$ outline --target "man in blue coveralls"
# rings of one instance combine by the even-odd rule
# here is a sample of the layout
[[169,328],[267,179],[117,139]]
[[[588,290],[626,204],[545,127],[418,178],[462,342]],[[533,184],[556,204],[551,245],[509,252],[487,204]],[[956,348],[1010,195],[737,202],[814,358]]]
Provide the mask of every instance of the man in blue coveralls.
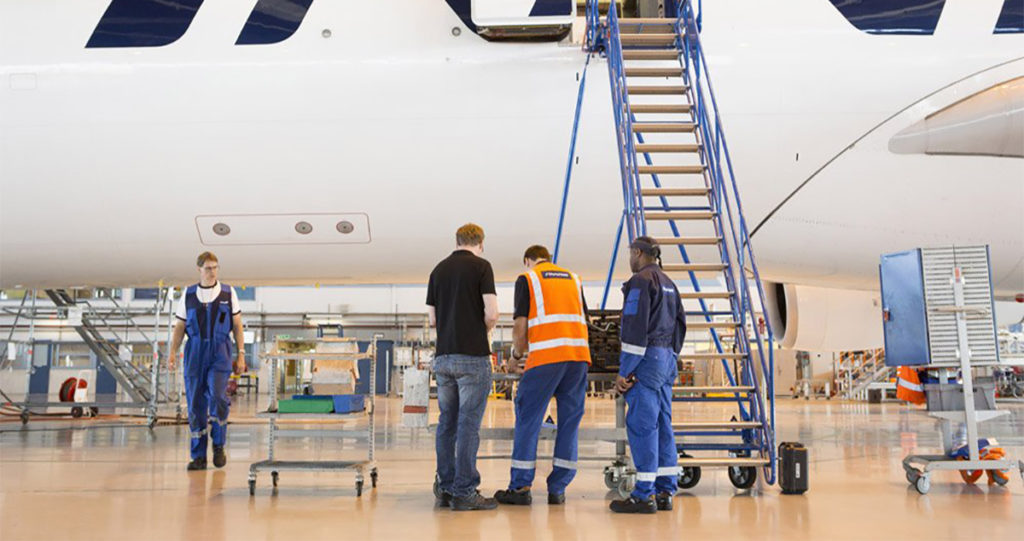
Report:
[[[239,374],[246,371],[242,320],[237,295],[232,287],[218,282],[219,262],[215,255],[205,251],[196,258],[201,282],[187,288],[176,311],[177,322],[173,332],[171,351],[171,370],[184,336],[188,334],[184,358],[184,375],[191,439],[189,471],[207,469],[207,433],[212,441],[215,467],[225,466],[226,458],[224,450],[230,401],[226,392],[227,384],[232,371]],[[232,364],[230,337],[234,333],[237,354]]]
[[628,499],[612,501],[610,507],[613,512],[654,514],[659,510],[671,510],[673,496],[677,488],[678,458],[672,426],[672,387],[678,376],[677,360],[686,331],[685,315],[677,287],[660,268],[660,249],[655,240],[649,237],[638,237],[630,246],[630,266],[634,274],[623,288],[624,300],[621,318],[621,343],[620,368],[615,387],[624,394],[628,408],[626,418],[627,435],[637,475],[636,486]]

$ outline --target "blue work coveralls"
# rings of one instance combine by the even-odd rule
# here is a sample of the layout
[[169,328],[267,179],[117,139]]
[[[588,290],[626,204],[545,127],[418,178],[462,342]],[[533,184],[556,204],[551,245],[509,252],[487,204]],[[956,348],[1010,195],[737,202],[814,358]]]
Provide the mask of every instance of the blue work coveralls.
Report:
[[626,418],[627,435],[637,473],[637,481],[632,495],[639,499],[647,499],[656,492],[674,494],[677,488],[678,458],[672,426],[672,388],[678,376],[677,360],[686,332],[685,315],[679,293],[675,285],[655,263],[638,270],[623,287],[624,302],[621,318],[621,350],[619,375],[625,378],[635,377],[635,385],[624,395],[628,408]]
[[232,367],[230,336],[233,328],[232,317],[232,296],[230,286],[221,283],[221,291],[213,302],[206,304],[201,303],[197,294],[197,285],[190,286],[186,291],[186,316],[185,326],[188,339],[185,347],[184,366],[184,380],[186,392],[191,440],[191,459],[204,458],[207,453],[207,433],[211,438],[214,446],[225,446],[226,429],[230,403],[226,390]]

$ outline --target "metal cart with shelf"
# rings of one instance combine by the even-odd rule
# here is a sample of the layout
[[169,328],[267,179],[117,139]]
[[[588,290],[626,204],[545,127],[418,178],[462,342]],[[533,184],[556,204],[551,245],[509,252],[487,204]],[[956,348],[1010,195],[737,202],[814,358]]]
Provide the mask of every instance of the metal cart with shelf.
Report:
[[[270,362],[271,383],[268,409],[256,417],[269,419],[268,448],[268,459],[251,464],[248,477],[249,493],[254,496],[257,476],[260,471],[270,471],[274,489],[278,486],[279,472],[286,471],[319,472],[354,471],[356,475],[355,486],[357,497],[362,494],[366,477],[370,477],[371,487],[376,487],[379,475],[375,459],[375,401],[377,344],[379,336],[375,336],[365,353],[284,353],[276,349],[260,356]],[[279,379],[278,362],[286,360],[347,360],[356,361],[369,357],[369,383],[366,395],[365,415],[361,412],[348,414],[281,413],[277,412]],[[280,460],[275,457],[277,440],[283,438],[327,438],[365,440],[367,444],[367,460],[324,460],[316,461]],[[306,426],[297,426],[293,428],[281,428],[279,421],[292,421],[348,425],[360,423],[365,416],[365,428],[353,428],[345,426],[339,428],[310,428]]]

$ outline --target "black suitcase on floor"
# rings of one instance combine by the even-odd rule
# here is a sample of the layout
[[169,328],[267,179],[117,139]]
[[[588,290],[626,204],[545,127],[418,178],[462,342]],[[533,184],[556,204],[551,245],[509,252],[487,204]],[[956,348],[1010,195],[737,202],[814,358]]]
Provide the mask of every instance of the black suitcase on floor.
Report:
[[779,483],[783,494],[802,494],[808,490],[808,450],[799,442],[784,442],[779,445],[778,454],[780,462],[779,477]]

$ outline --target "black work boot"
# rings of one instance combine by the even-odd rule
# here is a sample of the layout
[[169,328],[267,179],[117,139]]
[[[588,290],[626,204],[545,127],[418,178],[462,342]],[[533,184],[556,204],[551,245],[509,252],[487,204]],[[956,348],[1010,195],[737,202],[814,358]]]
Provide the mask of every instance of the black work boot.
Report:
[[565,503],[565,493],[554,494],[556,493],[548,493],[548,505],[561,505]]
[[436,497],[436,505],[441,508],[450,508],[454,499],[453,495],[447,492],[442,491],[438,497]]
[[454,497],[452,501],[452,509],[456,511],[492,510],[498,507],[498,502],[492,498],[485,498],[480,495],[479,491],[475,491],[472,495],[465,497]]
[[671,511],[673,508],[673,495],[668,493],[659,493],[655,495],[656,506],[658,511]]
[[205,457],[201,457],[192,460],[187,467],[187,471],[194,471],[205,470],[207,467],[207,461]]
[[501,504],[512,505],[532,505],[532,496],[529,486],[514,490],[510,489],[497,491],[494,495],[494,499]]
[[225,452],[223,446],[213,446],[213,462],[214,466],[218,468],[222,468],[226,463],[226,457]]
[[657,507],[653,497],[646,499],[639,499],[634,496],[631,496],[624,500],[615,500],[610,503],[610,509],[614,512],[618,513],[641,514],[655,514],[657,511]]

